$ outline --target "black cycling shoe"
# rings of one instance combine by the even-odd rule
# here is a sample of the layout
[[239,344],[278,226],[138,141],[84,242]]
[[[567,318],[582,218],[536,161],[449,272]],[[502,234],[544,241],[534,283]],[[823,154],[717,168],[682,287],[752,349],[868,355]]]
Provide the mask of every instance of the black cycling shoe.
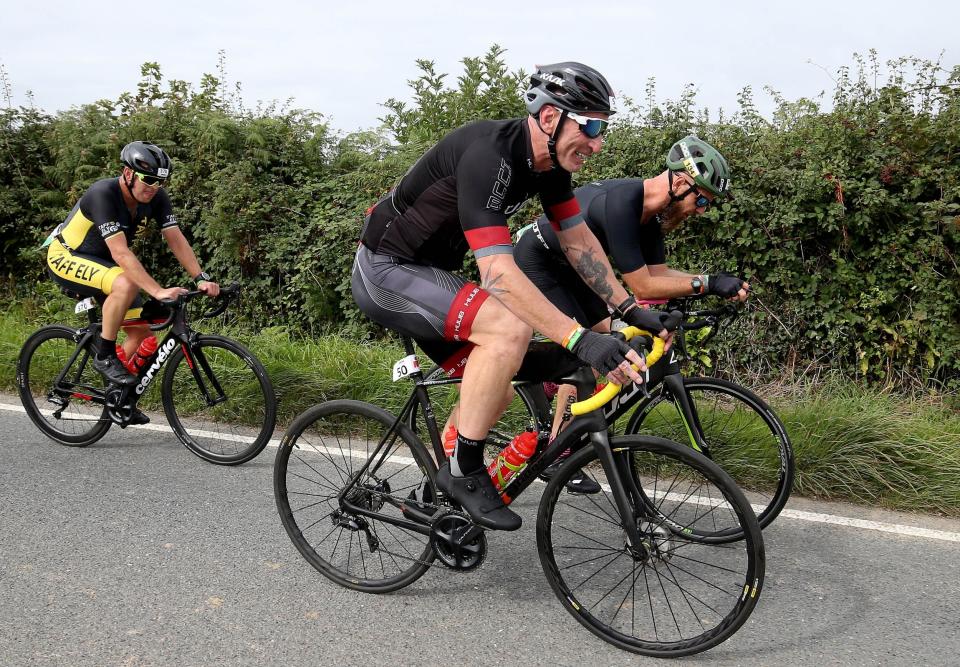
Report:
[[136,408],[134,409],[129,422],[129,425],[144,425],[150,423],[150,417],[140,410]]
[[92,365],[108,382],[121,385],[130,386],[136,383],[136,378],[129,373],[117,356],[112,355],[102,358],[98,355],[94,355]]
[[[597,494],[602,490],[601,486],[593,479],[585,474],[582,469],[576,472],[565,484],[565,488],[572,493],[587,494]],[[540,478],[546,481],[551,480],[566,459],[561,458],[549,466],[540,474]]]
[[519,529],[522,524],[522,518],[504,505],[503,501],[496,489],[486,470],[482,468],[475,473],[462,477],[452,477],[449,462],[445,462],[439,469],[437,476],[437,486],[460,504],[478,525],[491,529],[510,531]]

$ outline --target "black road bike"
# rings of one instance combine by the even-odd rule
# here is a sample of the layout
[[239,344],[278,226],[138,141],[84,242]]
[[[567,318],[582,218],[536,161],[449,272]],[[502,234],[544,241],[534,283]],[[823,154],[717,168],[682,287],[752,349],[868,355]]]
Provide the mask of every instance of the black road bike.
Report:
[[[151,331],[170,329],[152,357],[139,369],[134,386],[110,384],[92,367],[101,325],[93,299],[79,301],[76,312],[87,311],[88,325],[79,329],[61,325],[46,325],[30,336],[22,348],[17,362],[17,387],[24,409],[39,429],[52,440],[68,446],[85,447],[101,439],[113,424],[126,428],[142,395],[165,367],[161,387],[162,408],[173,431],[186,448],[204,460],[221,465],[237,465],[253,459],[265,447],[274,430],[277,406],[273,386],[261,362],[241,344],[222,336],[197,333],[188,323],[187,303],[204,293],[196,290],[165,302],[148,301],[143,308],[163,315],[148,319]],[[212,318],[224,312],[240,290],[236,284],[221,291],[211,309],[199,317]]]
[[[548,447],[542,441],[532,459],[501,489],[505,502],[511,502],[537,479],[539,474],[573,443],[590,443],[568,459],[542,492],[536,524],[537,546],[543,571],[564,608],[596,636],[627,651],[662,657],[689,655],[713,647],[734,634],[752,612],[762,587],[765,565],[762,535],[751,507],[730,476],[717,465],[691,448],[661,438],[637,435],[609,436],[605,411],[597,409],[577,419]],[[295,419],[278,448],[274,472],[275,497],[282,523],[297,549],[312,566],[337,584],[362,592],[387,593],[411,584],[438,562],[450,570],[467,571],[480,567],[487,551],[487,533],[436,487],[437,460],[443,460],[443,448],[427,389],[455,380],[427,381],[417,365],[412,340],[403,339],[408,356],[395,366],[395,375],[412,379],[415,388],[397,416],[373,404],[352,400],[332,400],[310,408]],[[576,385],[580,398],[589,398],[595,384],[593,372],[556,344],[533,344],[525,362],[527,381],[562,380]],[[565,484],[581,469],[601,485],[602,492],[591,496],[564,492]],[[420,410],[434,455],[406,423],[415,406]]]
[[[787,430],[774,411],[755,393],[733,382],[713,377],[687,377],[682,374],[683,363],[688,359],[687,331],[708,330],[698,344],[703,345],[737,317],[740,311],[737,306],[727,303],[713,309],[693,309],[696,299],[679,299],[668,303],[667,310],[682,310],[684,318],[670,351],[657,363],[650,367],[646,393],[636,385],[626,389],[603,409],[609,423],[614,424],[629,414],[625,426],[613,425],[613,433],[655,435],[687,444],[720,465],[746,493],[754,507],[761,527],[765,528],[778,516],[788,501],[793,485],[795,466]],[[516,397],[506,416],[491,431],[487,443],[502,449],[517,432],[525,429],[548,435],[553,421],[553,408],[541,382],[518,381],[514,383]],[[429,382],[446,377],[442,367],[433,367],[424,375]],[[406,421],[416,431],[423,426],[415,407]]]

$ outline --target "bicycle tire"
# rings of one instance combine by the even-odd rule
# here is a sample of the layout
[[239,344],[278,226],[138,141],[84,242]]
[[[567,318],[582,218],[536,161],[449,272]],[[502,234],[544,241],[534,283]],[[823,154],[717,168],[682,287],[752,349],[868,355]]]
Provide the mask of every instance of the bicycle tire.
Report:
[[[176,347],[165,369],[162,385],[162,402],[167,419],[177,437],[187,449],[205,461],[221,465],[239,465],[256,457],[265,447],[273,433],[276,421],[277,402],[271,381],[261,362],[241,344],[228,338],[212,335],[199,335],[192,349],[199,362],[196,370],[210,394],[219,400],[215,405],[208,405],[181,346]],[[217,389],[217,385],[222,388],[222,401]]]
[[423,575],[435,558],[429,536],[378,520],[378,516],[405,519],[398,506],[409,500],[410,494],[420,490],[421,507],[429,510],[437,497],[435,464],[425,448],[405,424],[399,423],[387,445],[389,458],[372,474],[365,474],[361,482],[351,485],[350,499],[376,513],[375,517],[342,511],[338,496],[351,481],[358,479],[361,469],[397,417],[372,404],[351,400],[333,400],[311,407],[293,421],[279,447],[274,468],[274,490],[277,507],[286,532],[302,556],[323,575],[342,586],[362,592],[385,593],[405,587]]
[[[683,383],[688,395],[695,401],[701,425],[710,450],[710,457],[724,469],[746,493],[754,507],[761,528],[767,528],[780,513],[789,499],[795,474],[795,466],[792,449],[786,429],[773,410],[753,392],[732,382],[716,378],[700,377],[684,377]],[[660,384],[652,397],[641,402],[631,416],[625,429],[625,434],[658,435],[674,441],[689,443],[690,437],[676,407],[662,408],[668,400]]]
[[[670,482],[656,493],[649,491],[633,510],[648,551],[640,560],[628,549],[621,520],[592,446],[573,454],[547,485],[540,503],[536,531],[541,564],[551,587],[567,611],[596,636],[624,650],[655,657],[680,657],[704,651],[728,639],[742,626],[754,608],[762,588],[765,566],[762,532],[749,504],[730,476],[710,460],[690,448],[659,438],[631,435],[610,439],[615,455],[664,460],[665,467],[684,470],[682,474],[671,473]],[[718,543],[693,540],[665,525],[662,517],[670,517],[675,524],[694,527],[717,512],[727,512],[740,526],[744,539],[734,542]],[[604,490],[596,495],[563,493],[565,484],[581,470],[601,483]],[[703,504],[701,487],[710,487],[710,495],[724,498],[722,505]],[[652,514],[646,504],[652,500],[656,509]]]
[[[99,440],[109,430],[111,423],[102,400],[107,384],[91,364],[95,350],[92,343],[78,355],[59,386],[54,386],[57,376],[64,368],[77,348],[78,330],[59,325],[49,325],[40,329],[30,336],[21,349],[17,363],[17,388],[22,403],[31,420],[48,438],[66,446],[85,447]],[[101,402],[94,401],[94,392],[100,394]]]

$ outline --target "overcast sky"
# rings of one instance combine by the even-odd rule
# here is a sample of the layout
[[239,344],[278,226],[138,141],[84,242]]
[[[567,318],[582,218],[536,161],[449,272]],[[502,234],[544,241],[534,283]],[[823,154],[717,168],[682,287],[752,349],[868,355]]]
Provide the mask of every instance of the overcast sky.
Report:
[[258,2],[207,0],[144,0],[101,2],[7,0],[0,16],[0,61],[11,83],[14,105],[27,104],[30,90],[36,106],[51,112],[136,90],[141,63],[158,61],[166,78],[184,79],[197,87],[203,73],[216,73],[218,50],[225,50],[228,81],[241,83],[245,104],[294,98],[294,106],[323,113],[335,128],[345,131],[375,127],[388,97],[410,98],[406,81],[417,76],[416,59],[431,59],[454,83],[463,57],[483,55],[494,42],[505,48],[508,68],[530,71],[535,64],[579,59],[604,73],[618,92],[642,101],[647,78],[656,77],[658,99],[676,99],[686,83],[698,87],[698,106],[735,111],[737,91],[750,84],[761,112],[774,106],[761,87],[768,84],[790,99],[831,93],[837,68],[854,63],[852,54],[876,48],[882,61],[904,56],[938,59],[949,69],[960,62],[960,3],[943,1],[809,0],[798,2],[695,2],[592,0],[527,3],[498,0],[427,2],[421,0],[329,2]]

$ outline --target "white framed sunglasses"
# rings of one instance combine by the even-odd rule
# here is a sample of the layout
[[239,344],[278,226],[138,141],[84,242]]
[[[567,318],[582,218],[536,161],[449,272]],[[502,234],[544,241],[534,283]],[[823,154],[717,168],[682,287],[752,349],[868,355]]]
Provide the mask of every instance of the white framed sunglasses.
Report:
[[609,124],[609,120],[589,117],[581,115],[577,113],[568,111],[566,115],[571,119],[578,124],[580,131],[588,137],[592,139],[601,136],[607,131]]

